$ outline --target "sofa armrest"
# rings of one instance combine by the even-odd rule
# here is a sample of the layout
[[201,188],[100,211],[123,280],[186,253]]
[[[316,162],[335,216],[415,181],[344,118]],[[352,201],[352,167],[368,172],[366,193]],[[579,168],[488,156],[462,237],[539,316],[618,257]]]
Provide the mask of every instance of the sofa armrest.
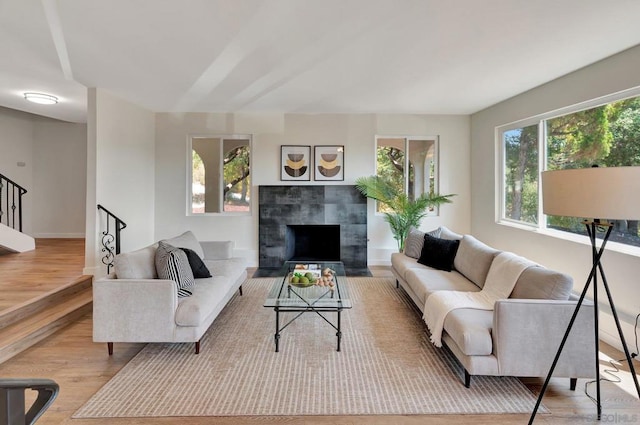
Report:
[[232,258],[234,245],[233,241],[202,241],[200,243],[203,249],[204,253],[204,260],[221,260],[228,259]]
[[[494,311],[493,328],[493,341],[494,353],[498,360],[499,373],[503,375],[543,377],[547,375],[578,302],[571,300],[566,301],[531,299],[507,299],[496,302]],[[595,333],[594,306],[592,302],[584,300],[554,371],[554,376],[574,378],[591,378],[595,376]]]
[[104,278],[93,282],[93,338],[95,342],[146,342],[169,341],[173,339],[175,324],[175,313],[178,303],[176,283],[170,280],[156,279],[114,279]]

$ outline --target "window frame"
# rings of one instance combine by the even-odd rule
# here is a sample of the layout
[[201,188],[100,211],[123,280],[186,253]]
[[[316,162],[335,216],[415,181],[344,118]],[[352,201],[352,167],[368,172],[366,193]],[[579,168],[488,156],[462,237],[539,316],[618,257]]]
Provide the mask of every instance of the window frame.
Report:
[[[640,87],[635,87],[630,89],[606,95],[512,122],[495,127],[496,165],[496,185],[495,189],[496,199],[495,218],[497,224],[534,232],[590,246],[590,241],[588,236],[555,229],[547,228],[547,217],[542,210],[541,173],[547,170],[547,138],[545,122],[548,120],[602,106],[611,103],[635,97],[640,97]],[[506,184],[506,148],[504,142],[504,133],[508,131],[534,125],[538,125],[538,200],[538,223],[529,223],[511,219],[505,216],[506,210],[506,198],[505,194]],[[611,241],[607,245],[610,250],[640,257],[640,247]]]
[[[187,135],[186,152],[186,179],[187,183],[186,198],[186,215],[195,217],[210,216],[252,216],[254,208],[252,207],[253,201],[249,199],[249,211],[224,211],[224,146],[224,140],[248,140],[249,152],[249,163],[250,171],[249,175],[253,177],[253,134],[243,134],[235,133],[231,134],[219,133],[195,133]],[[220,165],[218,182],[220,191],[219,200],[223,211],[213,212],[194,213],[192,208],[193,186],[193,162],[192,158],[193,144],[193,139],[204,139],[220,139],[219,148]]]
[[[376,176],[378,172],[378,163],[377,159],[379,143],[377,142],[381,139],[403,139],[404,143],[404,160],[403,189],[404,193],[408,195],[409,187],[409,173],[408,173],[410,161],[409,148],[410,141],[434,141],[434,157],[433,164],[434,170],[433,175],[434,185],[434,192],[439,194],[439,177],[440,147],[440,135],[434,135],[376,135],[374,147],[375,169]],[[428,212],[426,216],[439,216],[439,207],[435,207],[433,210]],[[375,215],[381,216],[385,213],[378,210],[378,202],[375,200]]]

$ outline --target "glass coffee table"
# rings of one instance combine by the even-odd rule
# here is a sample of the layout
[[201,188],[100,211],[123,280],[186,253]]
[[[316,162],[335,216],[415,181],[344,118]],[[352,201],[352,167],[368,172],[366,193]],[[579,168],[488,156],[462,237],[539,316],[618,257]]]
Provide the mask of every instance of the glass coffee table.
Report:
[[[280,272],[281,277],[276,278],[263,307],[273,308],[276,316],[275,351],[279,352],[279,341],[281,332],[304,313],[311,312],[316,314],[336,330],[337,344],[337,351],[340,351],[341,335],[341,311],[352,307],[343,263],[339,262],[295,262],[287,261],[283,266]],[[299,313],[283,324],[280,323],[281,317],[280,313],[287,312]],[[324,276],[322,272],[327,268],[332,270],[330,283],[327,278],[321,283],[326,286],[321,286],[319,280]],[[327,318],[327,313],[337,313],[337,320],[335,324]],[[307,277],[308,282],[301,278],[291,281],[293,275]],[[316,280],[316,284],[312,284],[313,280]]]

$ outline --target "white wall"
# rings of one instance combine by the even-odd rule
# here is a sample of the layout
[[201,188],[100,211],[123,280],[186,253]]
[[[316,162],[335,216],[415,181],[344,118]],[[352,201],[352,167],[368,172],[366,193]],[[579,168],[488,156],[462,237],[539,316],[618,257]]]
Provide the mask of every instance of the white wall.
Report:
[[[33,163],[33,116],[22,112],[0,107],[0,173],[25,188],[29,192],[23,196],[23,231],[29,235],[33,235],[32,217],[33,209],[33,174],[34,170]],[[18,162],[24,163],[24,166],[17,166]]]
[[[485,242],[498,248],[513,251],[547,266],[570,274],[575,280],[574,290],[579,292],[583,287],[591,267],[591,253],[588,245],[568,241],[526,230],[496,224],[496,185],[497,155],[495,135],[495,128],[501,125],[635,87],[640,86],[640,46],[626,51],[496,105],[473,115],[471,121],[471,136],[472,216],[471,227],[472,233]],[[636,277],[640,275],[640,261],[638,257],[615,252],[609,249],[603,257],[603,264],[616,306],[623,320],[630,323],[640,311],[640,286]],[[610,316],[605,315],[601,324],[601,333],[604,340],[617,346],[617,333]],[[626,342],[634,343],[633,327],[628,323],[624,325]]]
[[100,275],[106,273],[106,268],[100,266],[101,253],[100,248],[100,232],[105,229],[103,221],[106,214],[97,212],[97,204],[101,204],[125,222],[128,226],[122,233],[122,251],[126,252],[143,247],[154,242],[154,228],[155,132],[155,117],[154,113],[120,99],[101,89],[88,89],[88,139],[89,145],[87,151],[87,228],[85,261],[86,265],[85,273]]
[[[85,227],[84,217],[86,170],[86,125],[65,122],[0,107],[0,172],[29,190],[23,197],[23,229],[25,233],[38,238],[55,237],[84,237]],[[17,164],[24,163],[23,167]]]
[[40,119],[35,121],[34,132],[34,143],[33,162],[34,172],[33,227],[34,237],[39,238],[57,237],[62,238],[83,238],[85,233],[86,171],[87,128],[85,124],[77,124],[44,119]]
[[[425,219],[422,227],[430,229],[442,224],[465,233],[470,230],[470,121],[468,116],[384,115],[362,114],[269,114],[159,113],[156,117],[156,208],[155,229],[156,239],[170,237],[190,228],[200,240],[234,240],[237,254],[248,258],[252,266],[258,265],[257,189],[261,185],[306,184],[354,184],[357,177],[375,173],[375,135],[440,135],[440,193],[457,193],[452,205],[442,206],[440,216]],[[190,135],[229,134],[253,134],[252,161],[252,215],[240,216],[213,215],[201,216],[187,216],[187,141]],[[283,182],[279,180],[280,145],[345,145],[345,181],[337,182]],[[386,222],[374,214],[372,201],[369,207],[369,264],[389,264],[390,253],[397,249]]]

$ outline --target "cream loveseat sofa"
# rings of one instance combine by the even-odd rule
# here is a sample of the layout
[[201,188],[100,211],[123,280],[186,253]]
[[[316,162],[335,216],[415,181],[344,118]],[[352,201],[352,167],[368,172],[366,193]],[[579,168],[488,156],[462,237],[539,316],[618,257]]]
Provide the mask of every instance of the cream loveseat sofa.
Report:
[[[465,386],[469,388],[471,375],[486,375],[532,377],[546,377],[578,300],[571,293],[573,280],[567,275],[537,265],[528,268],[520,274],[508,299],[500,299],[495,303],[493,311],[467,308],[454,309],[445,316],[441,342],[448,347],[465,369]],[[476,292],[481,291],[494,259],[501,252],[486,245],[470,235],[459,235],[442,226],[426,236],[427,244],[442,244],[454,257],[445,260],[444,270],[418,263],[422,254],[427,255],[432,246],[424,247],[425,233],[413,229],[407,239],[405,252],[391,254],[392,271],[396,279],[423,313],[427,298],[434,292],[444,290]],[[584,302],[552,376],[570,378],[571,389],[575,389],[577,378],[591,378],[595,377],[594,338],[594,304]],[[431,262],[422,257],[422,262]]]
[[[195,353],[199,354],[201,338],[237,289],[242,296],[242,284],[247,276],[245,259],[233,257],[233,243],[229,241],[218,241],[198,242],[192,232],[188,231],[181,235],[146,247],[136,251],[117,255],[114,261],[114,271],[104,278],[96,280],[93,285],[93,342],[107,342],[110,356],[113,352],[113,342],[195,342]],[[180,291],[183,296],[179,297],[179,285],[175,280],[158,278],[157,255],[158,245],[181,248],[188,254],[198,256],[202,262],[176,254],[172,264],[177,265],[180,273],[193,274],[190,265],[192,261],[205,265],[212,277],[191,279],[194,283]]]

